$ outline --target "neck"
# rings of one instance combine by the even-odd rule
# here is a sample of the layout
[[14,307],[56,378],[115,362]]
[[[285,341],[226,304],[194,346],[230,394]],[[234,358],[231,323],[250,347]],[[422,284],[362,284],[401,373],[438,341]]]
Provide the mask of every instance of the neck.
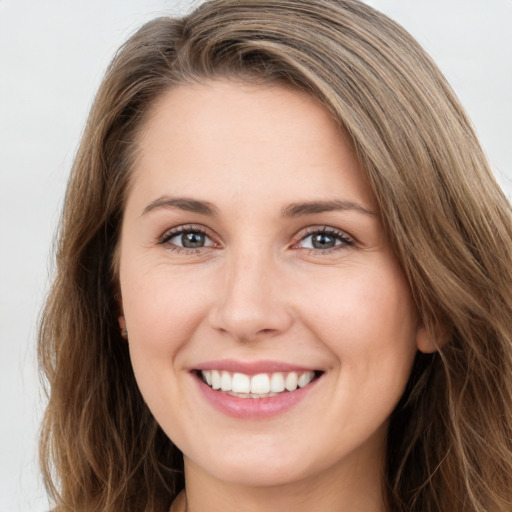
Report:
[[242,509],[246,512],[279,512],[291,510],[295,512],[333,512],[387,512],[384,498],[382,465],[376,464],[353,466],[347,472],[346,467],[328,468],[324,471],[302,480],[271,486],[244,485],[239,483],[222,481],[204,472],[191,461],[185,458],[185,468],[187,503],[187,512],[238,512]]

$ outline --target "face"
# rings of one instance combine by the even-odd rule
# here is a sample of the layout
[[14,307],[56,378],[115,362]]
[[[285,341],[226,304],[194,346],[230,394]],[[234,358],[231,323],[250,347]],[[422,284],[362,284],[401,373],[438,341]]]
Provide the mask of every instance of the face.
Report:
[[186,467],[215,479],[250,485],[276,485],[359,468],[363,472],[373,471],[384,458],[387,420],[403,391],[410,372],[420,330],[409,288],[384,234],[376,202],[362,174],[352,146],[321,105],[306,94],[280,86],[262,86],[218,81],[200,85],[182,86],[167,92],[155,105],[140,135],[139,150],[123,220],[120,248],[121,325],[126,324],[131,358],[138,385],[156,420],[184,454]]

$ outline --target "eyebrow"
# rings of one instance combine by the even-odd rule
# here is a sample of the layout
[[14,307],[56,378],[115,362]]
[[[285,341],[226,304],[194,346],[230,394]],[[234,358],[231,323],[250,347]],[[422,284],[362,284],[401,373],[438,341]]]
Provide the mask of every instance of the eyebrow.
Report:
[[284,208],[281,213],[281,217],[295,217],[320,213],[334,211],[354,211],[368,215],[376,216],[376,213],[368,209],[357,203],[341,200],[329,200],[325,201],[317,201],[293,203]]
[[144,208],[142,215],[159,208],[174,208],[210,216],[214,216],[218,214],[218,210],[212,203],[185,197],[178,197],[162,196],[154,201]]
[[[326,201],[316,201],[293,203],[283,208],[281,212],[281,217],[296,217],[332,211],[343,211],[350,210],[365,214],[374,216],[376,213],[354,202],[341,200],[328,200]],[[214,216],[218,215],[218,208],[209,202],[185,197],[178,197],[162,196],[152,202],[144,208],[142,215],[159,208],[174,208],[210,216]]]

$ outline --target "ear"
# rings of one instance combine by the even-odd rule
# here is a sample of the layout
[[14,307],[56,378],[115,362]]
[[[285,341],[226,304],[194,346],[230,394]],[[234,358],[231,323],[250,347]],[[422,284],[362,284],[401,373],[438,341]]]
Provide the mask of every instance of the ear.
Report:
[[426,354],[437,352],[441,348],[447,343],[450,337],[450,331],[448,327],[444,325],[437,325],[432,330],[423,325],[419,325],[416,336],[416,345],[419,351]]
[[121,292],[118,292],[115,297],[119,309],[118,324],[121,331],[121,335],[124,339],[128,339],[127,333],[126,322],[124,314],[124,310],[122,301],[122,297],[120,293]]

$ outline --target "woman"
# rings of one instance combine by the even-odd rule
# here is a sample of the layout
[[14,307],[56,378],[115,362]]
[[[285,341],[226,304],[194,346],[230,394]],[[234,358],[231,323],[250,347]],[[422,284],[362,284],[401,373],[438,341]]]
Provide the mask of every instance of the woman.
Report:
[[71,176],[63,214],[56,280],[44,314],[40,337],[40,358],[52,389],[41,439],[43,470],[57,510],[171,510],[504,511],[512,508],[512,234],[510,205],[495,182],[465,114],[438,69],[413,39],[397,24],[356,0],[295,1],[213,0],[182,19],[161,18],[146,25],[125,44],[111,64],[92,109]]

